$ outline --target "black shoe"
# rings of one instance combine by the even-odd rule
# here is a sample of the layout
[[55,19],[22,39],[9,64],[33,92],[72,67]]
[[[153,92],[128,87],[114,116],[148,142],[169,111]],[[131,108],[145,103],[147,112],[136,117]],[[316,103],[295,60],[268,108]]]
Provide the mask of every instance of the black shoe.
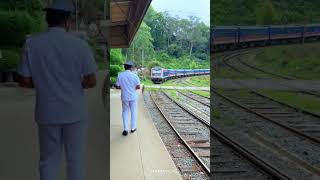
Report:
[[136,130],[136,129],[134,129],[130,131],[132,132],[130,133],[134,133]]
[[128,131],[123,131],[122,135],[125,136],[129,135],[128,134]]

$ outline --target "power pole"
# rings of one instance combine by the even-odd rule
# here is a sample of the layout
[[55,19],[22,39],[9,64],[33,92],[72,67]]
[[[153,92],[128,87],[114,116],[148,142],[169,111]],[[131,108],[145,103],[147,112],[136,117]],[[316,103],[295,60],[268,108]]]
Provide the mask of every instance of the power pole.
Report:
[[106,20],[106,15],[107,17],[106,12],[107,4],[107,0],[105,0],[104,3],[104,20]]
[[76,18],[75,16],[76,20],[76,30],[78,33],[78,0],[76,0],[75,5],[76,3]]

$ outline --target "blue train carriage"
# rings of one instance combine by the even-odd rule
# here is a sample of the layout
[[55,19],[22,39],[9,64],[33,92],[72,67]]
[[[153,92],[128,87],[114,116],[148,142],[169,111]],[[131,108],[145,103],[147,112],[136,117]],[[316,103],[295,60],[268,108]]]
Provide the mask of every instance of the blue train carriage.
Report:
[[184,76],[184,70],[182,69],[178,69],[174,70],[176,73],[176,77],[179,78]]
[[314,24],[310,25],[306,25],[304,28],[303,34],[303,38],[306,40],[320,40],[320,24]]
[[269,37],[269,27],[265,26],[248,26],[244,27],[239,27],[238,30],[237,37],[236,42],[237,40],[237,46],[242,48],[249,47],[264,46],[268,43]]
[[269,32],[270,36],[269,38],[270,44],[285,44],[293,42],[300,42],[302,39],[304,35],[304,26],[298,25],[288,25],[284,26],[270,26],[269,28]]
[[159,67],[155,67],[151,69],[151,79],[155,84],[159,84],[164,82],[167,80],[171,79],[184,77],[201,75],[210,74],[210,69],[166,69]]
[[214,26],[212,30],[211,31],[211,41],[212,47],[211,51],[220,50],[232,49],[235,48],[235,47],[237,43],[236,39],[237,39],[238,28],[233,26]]
[[222,26],[214,27],[211,35],[211,39],[213,46],[212,52],[225,50],[230,49],[235,49],[249,47],[265,46],[267,45],[278,44],[297,43],[307,41],[311,41],[320,40],[320,24],[311,24],[307,25],[283,25],[261,26],[241,26],[237,27],[233,26]]
[[176,78],[177,74],[176,70],[172,69],[168,69],[168,79],[172,79]]

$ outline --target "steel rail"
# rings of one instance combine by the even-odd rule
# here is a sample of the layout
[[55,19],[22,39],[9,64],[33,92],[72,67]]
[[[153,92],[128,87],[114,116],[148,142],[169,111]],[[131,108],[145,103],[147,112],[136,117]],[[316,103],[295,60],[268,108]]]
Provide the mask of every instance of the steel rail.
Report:
[[[233,56],[229,57],[225,57],[224,61],[223,62],[224,64],[233,70],[240,73],[248,75],[255,78],[256,79],[263,79],[259,77],[244,71],[240,70],[237,68],[233,66],[226,61],[228,61],[233,58],[240,55],[244,55],[242,54],[233,54]],[[286,80],[297,80],[297,78],[291,77],[289,77],[281,75],[275,73],[269,72],[253,66],[252,65],[248,66],[248,64],[238,60],[239,62],[248,67],[257,71],[263,72],[263,73],[278,77],[279,77]],[[301,90],[294,88],[293,88],[289,86],[284,85],[282,86],[288,87],[294,89],[298,92],[315,96],[319,98],[320,96],[320,94],[317,94],[309,91]]]
[[[210,108],[210,103],[208,106],[208,104],[203,102],[200,100],[195,98],[188,95],[183,92],[179,91],[181,90],[175,90],[182,95],[195,101]],[[201,95],[200,97],[202,97]]]
[[249,150],[233,140],[216,128],[210,125],[211,124],[191,111],[183,105],[175,100],[171,97],[168,94],[164,93],[170,100],[187,112],[209,128],[213,135],[217,137],[222,141],[251,162],[265,171],[275,178],[282,180],[294,180],[285,174],[279,169],[273,166],[266,162],[256,155],[249,151]]
[[185,146],[196,160],[204,170],[207,175],[210,176],[210,167],[209,169],[201,159],[188,144],[183,138],[174,126],[170,121],[166,114],[164,112],[160,107],[156,100],[155,100],[153,95],[150,92],[151,98],[152,100],[159,111],[166,121],[167,122],[178,137],[183,143]]
[[298,135],[314,142],[318,144],[320,144],[320,139],[309,135],[308,134],[304,133],[299,130],[295,128],[290,127],[285,124],[274,120],[262,114],[257,112],[235,100],[231,99],[231,98],[226,96],[221,93],[217,92],[216,90],[212,90],[213,92],[224,99],[249,112],[256,115],[269,122],[271,122],[275,124],[292,132],[293,132]]
[[267,74],[274,76],[279,77],[283,79],[290,80],[297,79],[293,77],[292,77],[279,74],[278,74],[264,70],[265,69],[261,69],[255,66],[251,65],[246,62],[245,62],[239,58],[238,61],[244,65],[250,68],[264,73]]
[[[193,90],[186,90],[189,91],[191,93],[196,95],[207,99],[210,100],[210,97],[205,96],[203,95],[197,94],[193,92],[191,91]],[[188,85],[189,84],[193,86],[198,87],[196,85],[191,83],[184,80],[184,81],[181,82]],[[175,90],[180,91],[178,89]]]
[[268,96],[261,93],[257,91],[253,90],[249,90],[250,92],[259,96],[270,100],[280,104],[287,107],[295,110],[299,112],[301,112],[305,114],[310,115],[317,118],[320,118],[320,114],[317,114],[301,108],[298,108],[294,106],[290,105],[280,101]]
[[[315,117],[320,118],[320,114],[316,114],[300,108],[295,107],[291,105],[284,103],[262,94],[255,90],[251,89],[247,91],[249,91],[259,96],[270,100],[278,103],[282,105],[296,110],[297,111],[310,115],[314,116]],[[276,74],[269,72],[266,71],[266,73],[268,73],[274,76],[282,77],[284,79],[292,80],[295,78],[291,77],[288,77]],[[303,94],[308,94],[320,97],[320,95],[312,93],[313,92],[303,91],[296,91],[298,92],[305,93]],[[225,65],[230,66],[236,69],[236,68],[231,65],[227,63],[227,64]],[[238,70],[237,70],[238,72],[245,73],[245,72]],[[242,62],[242,60],[237,60],[240,62]],[[242,85],[243,86],[239,81],[238,84]],[[259,70],[261,69],[257,68],[255,69]],[[264,72],[264,70],[261,70],[261,72]],[[248,65],[249,67],[249,64]]]

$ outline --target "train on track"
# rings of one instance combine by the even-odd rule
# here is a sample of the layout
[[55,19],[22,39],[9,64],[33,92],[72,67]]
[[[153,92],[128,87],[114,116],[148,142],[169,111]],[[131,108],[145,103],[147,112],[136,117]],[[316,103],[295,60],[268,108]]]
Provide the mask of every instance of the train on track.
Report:
[[210,69],[167,69],[159,67],[155,67],[151,69],[151,81],[152,79],[153,83],[158,84],[165,82],[166,80],[184,77],[193,76],[206,75],[210,75]]
[[217,26],[213,28],[211,36],[212,50],[214,52],[227,50],[234,49],[263,46],[281,44],[285,44],[293,42],[301,42],[313,40],[320,40],[320,24],[313,24],[309,25],[297,25],[275,26]]

